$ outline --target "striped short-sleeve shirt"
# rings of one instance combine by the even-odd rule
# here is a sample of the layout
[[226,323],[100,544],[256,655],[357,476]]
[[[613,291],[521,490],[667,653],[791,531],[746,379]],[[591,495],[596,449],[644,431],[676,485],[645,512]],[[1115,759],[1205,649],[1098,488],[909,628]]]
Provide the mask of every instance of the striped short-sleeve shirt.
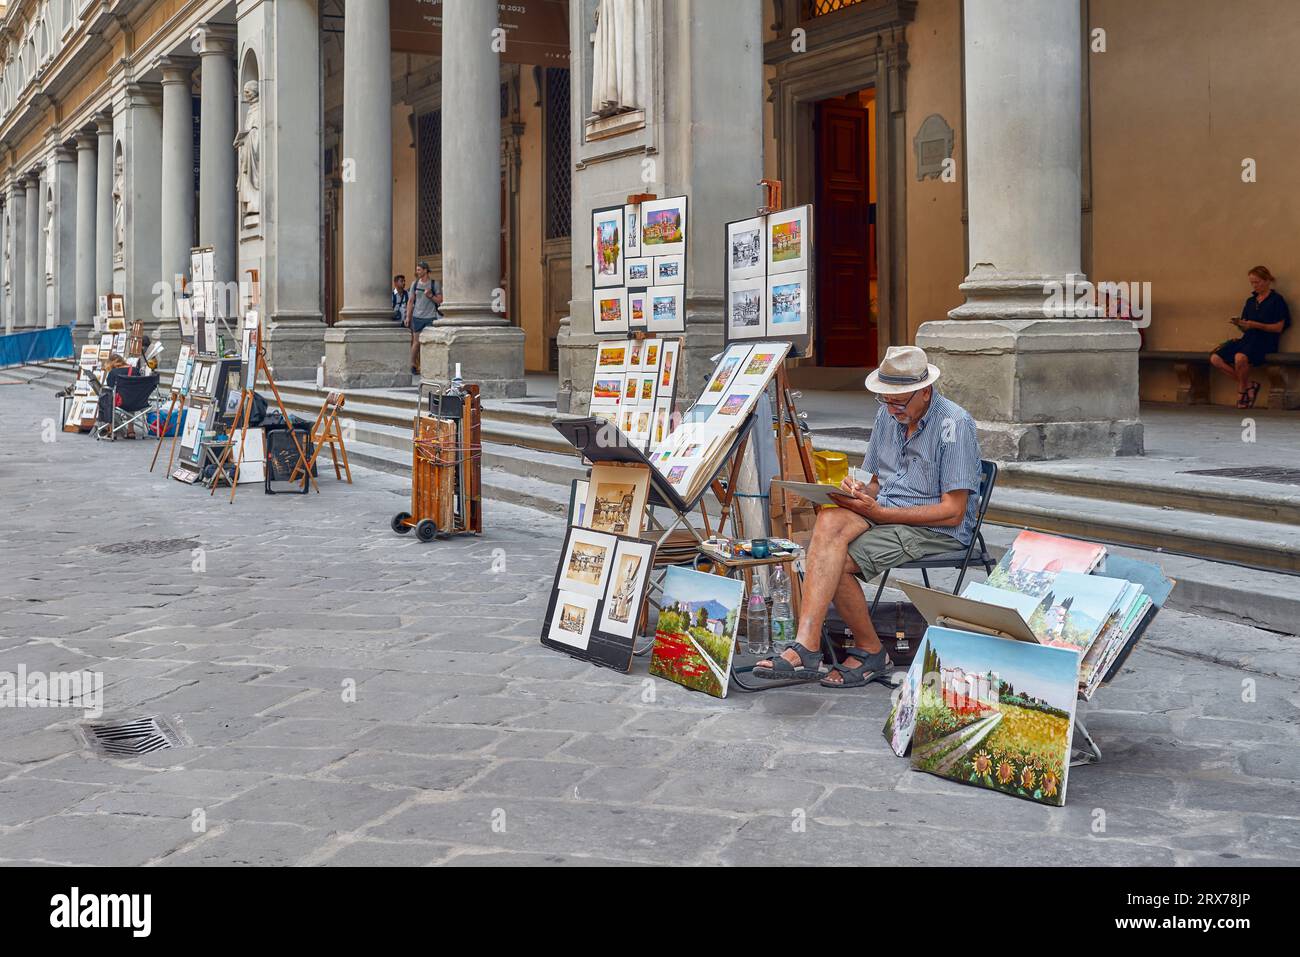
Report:
[[878,410],[863,467],[865,471],[877,477],[880,484],[877,500],[882,506],[898,508],[937,504],[944,493],[964,489],[969,491],[965,514],[960,526],[932,527],[933,531],[953,536],[962,547],[969,543],[976,522],[981,478],[981,453],[973,419],[964,409],[934,391],[929,408],[909,439],[904,425],[895,420],[883,404]]

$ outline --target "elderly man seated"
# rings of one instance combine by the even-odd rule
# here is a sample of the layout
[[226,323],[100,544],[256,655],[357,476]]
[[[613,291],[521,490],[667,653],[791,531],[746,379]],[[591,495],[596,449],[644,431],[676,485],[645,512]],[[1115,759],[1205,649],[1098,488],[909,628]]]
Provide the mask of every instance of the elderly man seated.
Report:
[[[934,387],[941,374],[919,347],[890,347],[879,368],[867,376],[866,386],[880,402],[863,466],[871,481],[864,483],[851,477],[842,482],[838,508],[823,508],[818,514],[805,563],[803,595],[796,640],[779,655],[756,664],[753,675],[765,679],[819,679],[826,688],[863,687],[892,665],[873,627],[861,583],[909,561],[967,546],[975,529],[981,476],[981,456],[973,419],[964,409],[940,395]],[[827,674],[820,669],[823,620],[832,599],[854,637],[854,652]]]

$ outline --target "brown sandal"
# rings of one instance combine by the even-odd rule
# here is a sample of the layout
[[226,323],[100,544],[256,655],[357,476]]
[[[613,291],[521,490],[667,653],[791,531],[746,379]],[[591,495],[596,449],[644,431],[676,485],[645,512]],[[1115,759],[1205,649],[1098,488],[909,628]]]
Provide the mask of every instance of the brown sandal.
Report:
[[1253,408],[1257,399],[1261,386],[1260,382],[1252,381],[1247,391],[1243,395],[1246,402],[1245,409]]

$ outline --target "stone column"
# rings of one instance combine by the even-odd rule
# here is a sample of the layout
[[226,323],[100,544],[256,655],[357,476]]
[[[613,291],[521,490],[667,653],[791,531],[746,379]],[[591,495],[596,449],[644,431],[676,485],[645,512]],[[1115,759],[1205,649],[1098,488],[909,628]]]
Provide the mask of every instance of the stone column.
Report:
[[[257,214],[238,218],[238,280],[249,280],[249,268],[259,270],[262,317],[269,361],[279,381],[313,381],[323,350],[321,187],[322,146],[321,142],[322,104],[319,0],[240,0],[237,28],[239,56],[237,80],[240,90],[253,81],[259,93],[260,115]],[[347,5],[367,16],[375,0]],[[249,110],[241,101],[238,114],[241,132]],[[238,201],[232,184],[231,202]]]
[[161,166],[162,138],[161,89],[156,83],[128,83],[115,104],[115,131],[123,146],[124,233],[120,261],[115,254],[115,289],[124,295],[127,322],[139,319],[148,322],[154,315],[155,286],[164,279],[161,266]]
[[97,150],[94,280],[95,308],[98,309],[98,295],[113,292],[113,225],[113,123],[111,115],[102,115],[96,119],[98,145]]
[[219,283],[237,282],[236,214],[237,208],[235,193],[237,179],[236,152],[233,145],[236,134],[236,89],[232,38],[205,26],[200,57],[201,99],[199,221],[199,244],[214,246],[214,280]]
[[54,199],[51,226],[53,260],[46,267],[50,280],[48,287],[49,305],[48,326],[71,325],[79,316],[76,304],[77,278],[76,254],[77,221],[77,156],[74,148],[62,145],[56,149],[51,167],[51,189]]
[[163,343],[168,355],[175,356],[180,345],[180,333],[173,298],[178,289],[177,276],[190,278],[190,250],[194,244],[193,131],[192,78],[194,63],[188,59],[168,57],[162,59],[162,81],[160,279],[172,289],[172,296],[163,296],[163,314],[158,317],[158,339]]
[[524,396],[524,333],[502,314],[507,298],[500,286],[500,133],[499,56],[493,49],[492,31],[497,27],[497,5],[473,0],[446,0],[443,7],[442,42],[442,151],[443,319],[427,329],[421,336],[421,365],[424,382],[447,383],[460,362],[467,381],[479,384],[483,397],[494,398]]
[[74,313],[79,328],[93,327],[93,316],[97,307],[95,277],[96,270],[97,160],[97,137],[89,132],[82,132],[76,138],[77,160],[75,267],[75,284]]
[[1126,322],[1076,317],[1060,309],[1060,296],[1068,281],[1081,282],[1081,65],[1084,49],[1078,0],[1038,0],[1007,5],[1003,0],[965,0],[964,13],[967,164],[970,271],[961,289],[968,299],[945,319],[920,326],[916,341],[944,373],[940,388],[977,418],[984,457],[1013,460],[1142,453],[1137,389],[1139,334]]
[[26,326],[27,253],[26,188],[22,179],[11,181],[7,191],[6,202],[9,224],[10,259],[9,264],[10,300],[7,306],[6,326],[8,331],[16,331]]
[[41,178],[38,172],[33,172],[26,178],[26,238],[24,319],[22,324],[25,329],[44,327],[44,294],[45,286],[41,263],[44,238],[41,229],[44,218],[44,208],[41,196]]
[[326,382],[330,387],[371,388],[410,384],[409,361],[409,333],[391,323],[392,195],[391,68],[388,4],[384,2],[354,3],[348,9],[344,27],[344,108],[342,136],[343,154],[354,165],[355,177],[345,177],[342,187],[343,221],[343,299],[339,324],[325,332]]

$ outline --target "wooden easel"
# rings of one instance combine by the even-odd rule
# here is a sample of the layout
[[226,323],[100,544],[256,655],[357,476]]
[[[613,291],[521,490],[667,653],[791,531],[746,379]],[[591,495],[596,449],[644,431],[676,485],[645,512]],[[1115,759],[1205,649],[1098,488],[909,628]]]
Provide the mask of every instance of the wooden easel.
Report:
[[160,424],[158,442],[148,471],[153,471],[159,456],[162,445],[166,437],[167,430],[170,426],[172,413],[175,411],[177,415],[177,426],[173,433],[172,450],[169,459],[166,475],[170,475],[172,461],[174,456],[176,438],[180,432],[180,425],[186,403],[185,397],[181,395],[180,391],[173,382],[168,411]]
[[217,484],[224,472],[224,466],[234,446],[233,435],[237,429],[243,432],[244,440],[239,443],[239,452],[235,462],[235,469],[231,481],[231,493],[230,502],[233,503],[238,487],[240,469],[243,459],[258,373],[264,376],[267,384],[271,390],[297,452],[297,462],[293,474],[297,474],[300,468],[306,468],[306,479],[319,494],[319,487],[311,475],[307,455],[293,427],[292,419],[285,406],[266,361],[260,326],[253,330],[256,369],[250,387],[241,388],[240,400],[234,415],[231,430],[232,441],[223,452],[214,473],[210,496],[215,494]]
[[143,320],[135,320],[131,324],[127,342],[127,354],[126,358],[138,358],[143,356]]
[[[326,444],[329,446],[337,479],[343,480],[339,459],[341,454],[343,472],[346,472],[346,481],[352,485],[352,479],[337,411],[344,405],[345,397],[341,391],[330,391],[311,429],[310,439],[314,447],[307,468],[313,467]],[[289,481],[297,481],[300,467],[295,467]]]

